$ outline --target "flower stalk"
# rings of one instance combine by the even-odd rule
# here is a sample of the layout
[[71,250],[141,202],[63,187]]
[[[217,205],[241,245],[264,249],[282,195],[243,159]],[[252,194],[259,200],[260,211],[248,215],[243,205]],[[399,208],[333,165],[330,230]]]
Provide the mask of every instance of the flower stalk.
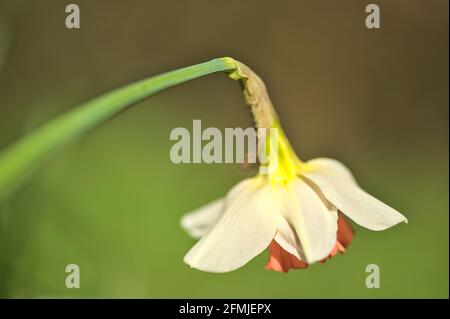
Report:
[[[236,61],[236,69],[228,75],[235,80],[240,80],[243,93],[246,104],[250,107],[255,122],[255,126],[259,128],[276,128],[278,132],[277,141],[277,154],[272,153],[268,157],[278,156],[277,165],[275,171],[271,173],[269,177],[272,182],[279,183],[284,183],[288,181],[299,173],[299,168],[303,164],[297,156],[283,130],[265,85],[261,78],[248,67],[240,62]],[[270,145],[270,136],[267,136],[266,145]]]
[[149,78],[127,85],[100,96],[77,107],[39,128],[15,142],[0,153],[0,199],[4,198],[12,192],[33,170],[44,157],[60,145],[71,140],[96,127],[111,117],[135,103],[166,89],[203,76],[218,72],[227,72],[232,79],[241,81],[244,97],[252,112],[257,126],[269,128],[278,124],[277,117],[263,82],[256,74],[243,64],[229,57],[223,57],[195,65],[182,68]]

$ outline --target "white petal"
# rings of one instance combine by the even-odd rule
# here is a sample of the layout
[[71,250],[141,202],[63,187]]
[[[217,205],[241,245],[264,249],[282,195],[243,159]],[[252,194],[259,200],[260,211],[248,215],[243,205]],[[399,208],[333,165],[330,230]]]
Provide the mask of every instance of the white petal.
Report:
[[307,169],[301,174],[318,186],[325,197],[343,213],[349,217],[358,224],[369,229],[378,231],[386,229],[395,225],[401,222],[407,222],[407,218],[394,209],[375,198],[367,193],[358,186],[349,170],[341,163],[332,159],[321,158],[312,160],[306,163]]
[[217,223],[221,216],[225,205],[225,199],[221,198],[201,207],[194,211],[186,214],[182,217],[181,221],[181,225],[184,230],[192,237],[196,239],[200,238],[206,234],[210,228],[214,226]]
[[290,226],[293,228],[297,237],[296,241],[300,244],[301,248],[299,253],[303,260],[309,263],[313,263],[321,260],[329,255],[336,243],[337,237],[337,210],[331,207],[327,207],[316,192],[304,181],[300,179],[295,179],[289,186],[286,195],[285,203],[287,204],[282,212]]
[[225,212],[219,221],[185,256],[184,261],[192,267],[201,270],[211,272],[225,272],[234,270],[242,266],[266,249],[274,237],[280,220],[280,214],[270,184],[264,182],[263,178],[258,177],[245,180],[236,186],[229,194],[236,194],[227,201]]
[[298,237],[292,227],[288,223],[285,218],[281,218],[280,224],[275,237],[275,241],[286,251],[304,262],[304,254],[301,248]]
[[250,182],[250,179],[246,179],[237,184],[230,190],[226,196],[203,206],[194,211],[184,215],[181,220],[181,226],[191,237],[198,239],[202,237],[219,221],[225,210],[227,202],[231,202],[247,187]]
[[307,172],[315,169],[320,170],[324,172],[326,171],[328,175],[332,176],[336,179],[349,183],[357,184],[357,183],[351,171],[342,163],[334,159],[328,158],[318,158],[310,160],[305,165],[311,169],[307,169]]

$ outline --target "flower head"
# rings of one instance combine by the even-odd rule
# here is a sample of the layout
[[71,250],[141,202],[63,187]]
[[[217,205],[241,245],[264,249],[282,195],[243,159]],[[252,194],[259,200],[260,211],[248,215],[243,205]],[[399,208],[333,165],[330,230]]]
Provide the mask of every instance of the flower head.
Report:
[[185,257],[184,261],[192,267],[201,270],[211,272],[227,272],[241,267],[269,247],[270,258],[265,268],[285,272],[292,268],[306,268],[308,264],[317,262],[333,256],[338,252],[343,253],[352,240],[353,232],[343,214],[350,218],[359,225],[372,230],[384,230],[398,223],[408,221],[402,214],[368,194],[359,187],[348,169],[334,159],[318,158],[305,163],[303,170],[299,169],[299,174],[288,181],[271,180],[271,176],[258,175],[240,182],[225,197],[183,217],[182,226],[194,237],[201,238]]
[[292,268],[307,268],[309,264],[320,262],[332,257],[339,252],[343,253],[353,239],[353,230],[346,220],[345,215],[361,226],[376,231],[383,230],[401,222],[407,222],[406,218],[394,209],[373,197],[360,188],[349,170],[341,163],[333,159],[321,158],[303,162],[297,157],[283,131],[276,116],[262,81],[249,69],[240,63],[236,74],[230,75],[244,81],[244,95],[254,114],[257,126],[278,128],[277,152],[269,156],[277,156],[276,168],[242,181],[232,188],[226,196],[184,216],[181,222],[183,228],[192,236],[200,239],[186,255],[184,261],[192,267],[206,272],[227,272],[237,269],[268,248],[270,256],[265,269],[286,272]]

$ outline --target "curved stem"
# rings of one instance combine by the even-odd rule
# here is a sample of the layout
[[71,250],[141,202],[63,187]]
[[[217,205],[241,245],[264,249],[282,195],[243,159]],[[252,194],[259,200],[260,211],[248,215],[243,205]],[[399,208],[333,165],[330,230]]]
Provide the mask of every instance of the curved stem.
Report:
[[[64,142],[68,141],[95,127],[132,104],[163,90],[202,76],[217,72],[228,72],[230,78],[241,82],[244,96],[246,103],[250,107],[257,127],[269,128],[274,127],[281,129],[277,116],[263,81],[247,66],[229,57],[223,57],[199,64],[175,70],[130,84],[112,91],[90,101],[80,105],[19,140],[0,153],[0,200],[9,194],[48,153]],[[293,163],[296,164],[296,157],[284,135],[282,135],[280,154],[283,158],[294,159]]]
[[237,62],[230,58],[219,58],[207,62],[183,68],[145,79],[117,89],[78,106],[14,143],[0,153],[0,199],[7,195],[27,176],[43,157],[56,147],[63,143],[76,137],[98,125],[132,104],[163,90],[202,76],[221,71],[235,71]]

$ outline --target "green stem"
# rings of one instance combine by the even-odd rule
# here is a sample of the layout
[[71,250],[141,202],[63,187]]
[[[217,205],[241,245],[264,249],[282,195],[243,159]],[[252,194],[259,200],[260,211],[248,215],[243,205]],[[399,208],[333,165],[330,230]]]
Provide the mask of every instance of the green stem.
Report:
[[65,142],[70,140],[95,127],[132,104],[165,89],[202,76],[221,71],[235,71],[237,62],[230,58],[220,58],[203,63],[183,68],[149,78],[124,86],[76,107],[71,111],[59,117],[16,142],[0,153],[0,199],[11,193],[18,184],[27,176],[43,157],[56,147]]

